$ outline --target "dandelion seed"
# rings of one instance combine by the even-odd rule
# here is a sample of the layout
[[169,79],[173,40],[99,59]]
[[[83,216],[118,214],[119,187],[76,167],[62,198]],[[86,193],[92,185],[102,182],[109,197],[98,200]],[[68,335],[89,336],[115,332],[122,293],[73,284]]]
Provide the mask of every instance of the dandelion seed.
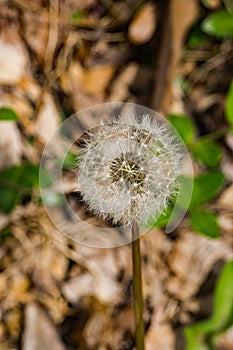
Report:
[[175,194],[177,187],[177,178],[180,172],[182,156],[181,146],[169,129],[152,119],[147,115],[142,115],[139,121],[135,116],[130,116],[124,123],[115,121],[108,124],[103,124],[87,133],[81,153],[77,172],[79,189],[84,201],[89,209],[105,220],[111,220],[114,224],[123,225],[132,224],[133,219],[143,224],[152,215],[157,216],[164,211],[170,198]]

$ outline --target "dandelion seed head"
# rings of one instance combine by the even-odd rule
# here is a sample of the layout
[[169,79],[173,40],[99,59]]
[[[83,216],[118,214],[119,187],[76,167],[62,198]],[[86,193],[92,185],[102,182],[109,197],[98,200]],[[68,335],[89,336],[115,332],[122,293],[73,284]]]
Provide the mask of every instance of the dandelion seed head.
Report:
[[80,156],[77,174],[79,190],[87,207],[97,215],[118,225],[130,225],[134,219],[141,223],[146,222],[149,216],[161,214],[166,207],[170,198],[175,194],[177,187],[177,178],[180,173],[180,167],[183,154],[179,143],[177,139],[168,128],[151,119],[148,115],[143,115],[138,119],[133,115],[129,115],[124,122],[116,121],[100,125],[86,134],[85,141]]

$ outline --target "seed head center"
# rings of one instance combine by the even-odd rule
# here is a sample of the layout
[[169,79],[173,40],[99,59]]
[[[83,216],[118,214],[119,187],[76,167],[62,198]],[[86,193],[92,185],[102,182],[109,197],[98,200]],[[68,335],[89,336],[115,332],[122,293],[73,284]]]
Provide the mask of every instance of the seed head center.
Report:
[[146,175],[145,171],[133,160],[125,156],[121,155],[113,160],[110,167],[111,173],[111,177],[114,182],[124,181],[128,186],[142,187],[145,181]]

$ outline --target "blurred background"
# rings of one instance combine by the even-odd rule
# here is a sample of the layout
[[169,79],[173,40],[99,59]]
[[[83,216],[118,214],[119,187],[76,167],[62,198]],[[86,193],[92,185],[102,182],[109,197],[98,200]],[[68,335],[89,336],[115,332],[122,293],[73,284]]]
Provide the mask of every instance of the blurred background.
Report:
[[[0,0],[0,314],[0,350],[135,350],[132,292],[131,248],[127,246],[111,249],[99,249],[84,247],[66,238],[50,221],[41,202],[39,187],[39,166],[43,148],[58,125],[72,114],[84,108],[105,102],[133,102],[152,108],[166,116],[179,132],[192,156],[194,172],[194,189],[188,213],[178,228],[166,235],[163,229],[168,219],[169,209],[142,239],[143,287],[145,304],[146,350],[233,350],[233,344],[233,147],[233,0],[156,0],[152,1],[134,0],[117,1],[107,0]],[[62,166],[66,185],[66,195],[74,200],[72,183],[75,154],[69,153]],[[55,206],[60,198],[50,198],[50,204]],[[51,180],[49,172],[45,177],[45,187]]]

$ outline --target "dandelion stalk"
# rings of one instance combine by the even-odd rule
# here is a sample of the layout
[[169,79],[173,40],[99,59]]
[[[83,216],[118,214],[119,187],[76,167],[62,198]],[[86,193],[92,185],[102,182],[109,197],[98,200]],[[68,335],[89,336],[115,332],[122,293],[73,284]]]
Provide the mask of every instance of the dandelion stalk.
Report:
[[136,221],[134,221],[132,227],[132,240],[133,238],[132,247],[132,251],[133,273],[133,292],[134,308],[136,332],[135,337],[137,350],[144,350],[144,333],[143,310],[143,296],[142,289],[141,266],[141,262],[140,245],[139,232],[138,225]]
[[151,118],[147,115],[143,115],[138,119],[132,115],[127,118],[124,123],[116,121],[102,125],[90,131],[86,134],[78,168],[78,185],[86,206],[90,209],[99,217],[117,226],[127,226],[132,228],[133,291],[136,332],[136,342],[137,350],[144,350],[143,296],[142,291],[141,266],[140,244],[139,237],[142,232],[138,229],[148,222],[148,218],[158,217],[168,205],[168,201],[175,192],[177,187],[176,180],[180,172],[181,151],[176,139],[167,128]]

